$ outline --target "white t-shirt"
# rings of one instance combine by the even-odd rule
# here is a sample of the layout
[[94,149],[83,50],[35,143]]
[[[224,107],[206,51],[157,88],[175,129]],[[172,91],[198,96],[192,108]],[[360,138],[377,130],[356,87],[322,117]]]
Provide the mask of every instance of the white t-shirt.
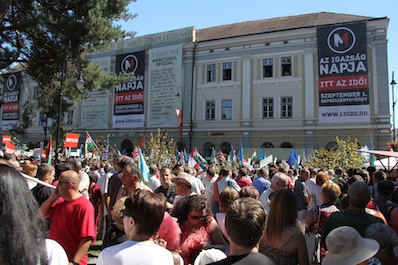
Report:
[[65,251],[61,245],[57,242],[54,240],[49,239],[45,239],[47,256],[48,265],[68,265],[69,261]]
[[152,242],[148,241],[139,242],[130,240],[124,242],[104,249],[100,254],[97,261],[96,265],[152,265],[159,264],[170,265],[174,265],[173,255],[170,251]]

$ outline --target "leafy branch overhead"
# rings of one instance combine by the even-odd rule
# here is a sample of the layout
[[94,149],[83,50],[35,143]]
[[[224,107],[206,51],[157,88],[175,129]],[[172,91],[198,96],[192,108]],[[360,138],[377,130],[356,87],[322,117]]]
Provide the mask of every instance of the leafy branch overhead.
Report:
[[[115,21],[132,19],[136,16],[127,11],[127,6],[132,0],[111,1],[107,0],[88,0],[84,1],[66,0],[27,0],[25,1],[1,1],[0,24],[0,70],[10,70],[16,67],[16,63],[21,64],[28,73],[39,85],[42,90],[38,103],[44,113],[51,117],[56,117],[58,91],[60,86],[62,68],[65,67],[65,80],[63,90],[63,94],[66,100],[62,103],[64,108],[70,106],[78,100],[84,98],[86,91],[101,88],[111,88],[121,80],[117,77],[107,73],[101,67],[89,63],[86,55],[94,51],[103,50],[116,41],[135,34],[121,30],[119,26],[115,25]],[[81,71],[85,81],[85,89],[77,92],[74,85],[79,76]]]

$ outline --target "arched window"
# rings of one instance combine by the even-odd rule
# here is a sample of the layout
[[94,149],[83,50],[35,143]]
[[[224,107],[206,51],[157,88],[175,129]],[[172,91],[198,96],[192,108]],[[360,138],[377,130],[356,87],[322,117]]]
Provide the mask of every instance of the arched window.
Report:
[[337,145],[337,143],[333,141],[334,142],[330,142],[326,145],[325,149],[329,151]]
[[222,144],[221,142],[220,148],[221,152],[228,155],[230,153],[231,149],[231,144],[227,142],[223,142]]
[[209,158],[210,160],[212,149],[213,147],[214,149],[214,144],[210,142],[206,142],[204,145],[203,149],[204,151],[204,155],[207,160]]
[[123,155],[126,155],[131,157],[132,155],[133,149],[133,145],[131,141],[132,140],[127,139],[123,140],[123,141],[121,145],[121,151]]
[[293,148],[293,145],[291,143],[287,142],[283,142],[280,146],[280,148]]
[[274,148],[274,145],[273,144],[269,142],[266,142],[262,144],[261,147],[262,148]]

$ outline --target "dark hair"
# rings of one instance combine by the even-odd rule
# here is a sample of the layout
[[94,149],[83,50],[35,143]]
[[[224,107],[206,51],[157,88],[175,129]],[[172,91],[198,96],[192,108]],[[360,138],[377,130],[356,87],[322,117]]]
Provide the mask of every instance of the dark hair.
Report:
[[211,167],[207,169],[206,173],[212,177],[216,176],[215,175],[215,171],[214,168]]
[[370,200],[370,194],[368,186],[365,182],[361,181],[356,181],[351,185],[349,186],[348,193],[348,199],[350,203],[354,206],[358,208],[365,208],[368,203]]
[[151,191],[145,190],[137,189],[126,199],[125,204],[125,214],[132,217],[134,219],[137,235],[147,236],[149,238],[155,234],[158,230],[163,220],[164,214],[166,207],[166,203],[165,198],[162,194],[158,193],[152,193]]
[[385,181],[387,178],[387,176],[385,172],[381,170],[377,170],[379,171],[375,171],[373,175],[373,178],[377,179],[379,181]]
[[258,200],[260,195],[258,190],[253,186],[245,186],[244,188],[243,186],[239,192],[240,197],[250,197]]
[[82,164],[81,160],[76,158],[75,158],[67,160],[69,165],[70,165],[71,169],[78,171],[82,170],[83,167]]
[[28,265],[47,264],[47,257],[45,245],[46,231],[45,226],[45,222],[43,218],[39,217],[39,208],[35,199],[29,189],[26,181],[17,170],[7,165],[0,164],[0,223],[2,231],[0,238],[0,264],[24,264]]
[[[211,214],[210,210],[208,206],[208,202],[206,198],[202,195],[191,195],[185,197],[180,200],[175,204],[172,212],[172,216],[176,217],[178,221],[178,222],[181,226],[187,219],[189,212],[194,211],[201,211],[206,208],[206,213],[209,217]],[[208,222],[207,218],[205,221]]]
[[263,231],[265,227],[266,218],[266,214],[260,202],[252,198],[245,197],[236,200],[231,204],[226,213],[225,222],[225,227],[230,238],[233,242],[240,246],[252,248],[256,246],[260,239],[262,235]]
[[384,197],[390,197],[392,194],[395,188],[395,186],[393,182],[391,181],[379,181],[377,187],[379,192],[379,196],[380,195]]
[[40,180],[41,179],[47,174],[53,171],[55,171],[55,169],[52,165],[46,164],[42,164],[38,167],[37,176]]
[[232,203],[234,201],[240,197],[239,193],[233,188],[229,186],[228,186],[222,190],[219,196],[220,202],[220,207],[221,207],[226,210]]

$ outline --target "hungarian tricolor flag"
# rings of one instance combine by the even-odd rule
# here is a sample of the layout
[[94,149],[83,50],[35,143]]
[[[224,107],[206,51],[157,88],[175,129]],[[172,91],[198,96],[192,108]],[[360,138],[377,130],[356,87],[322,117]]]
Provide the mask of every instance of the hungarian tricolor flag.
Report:
[[95,146],[95,142],[94,141],[88,132],[86,131],[85,147],[85,154],[86,154]]

